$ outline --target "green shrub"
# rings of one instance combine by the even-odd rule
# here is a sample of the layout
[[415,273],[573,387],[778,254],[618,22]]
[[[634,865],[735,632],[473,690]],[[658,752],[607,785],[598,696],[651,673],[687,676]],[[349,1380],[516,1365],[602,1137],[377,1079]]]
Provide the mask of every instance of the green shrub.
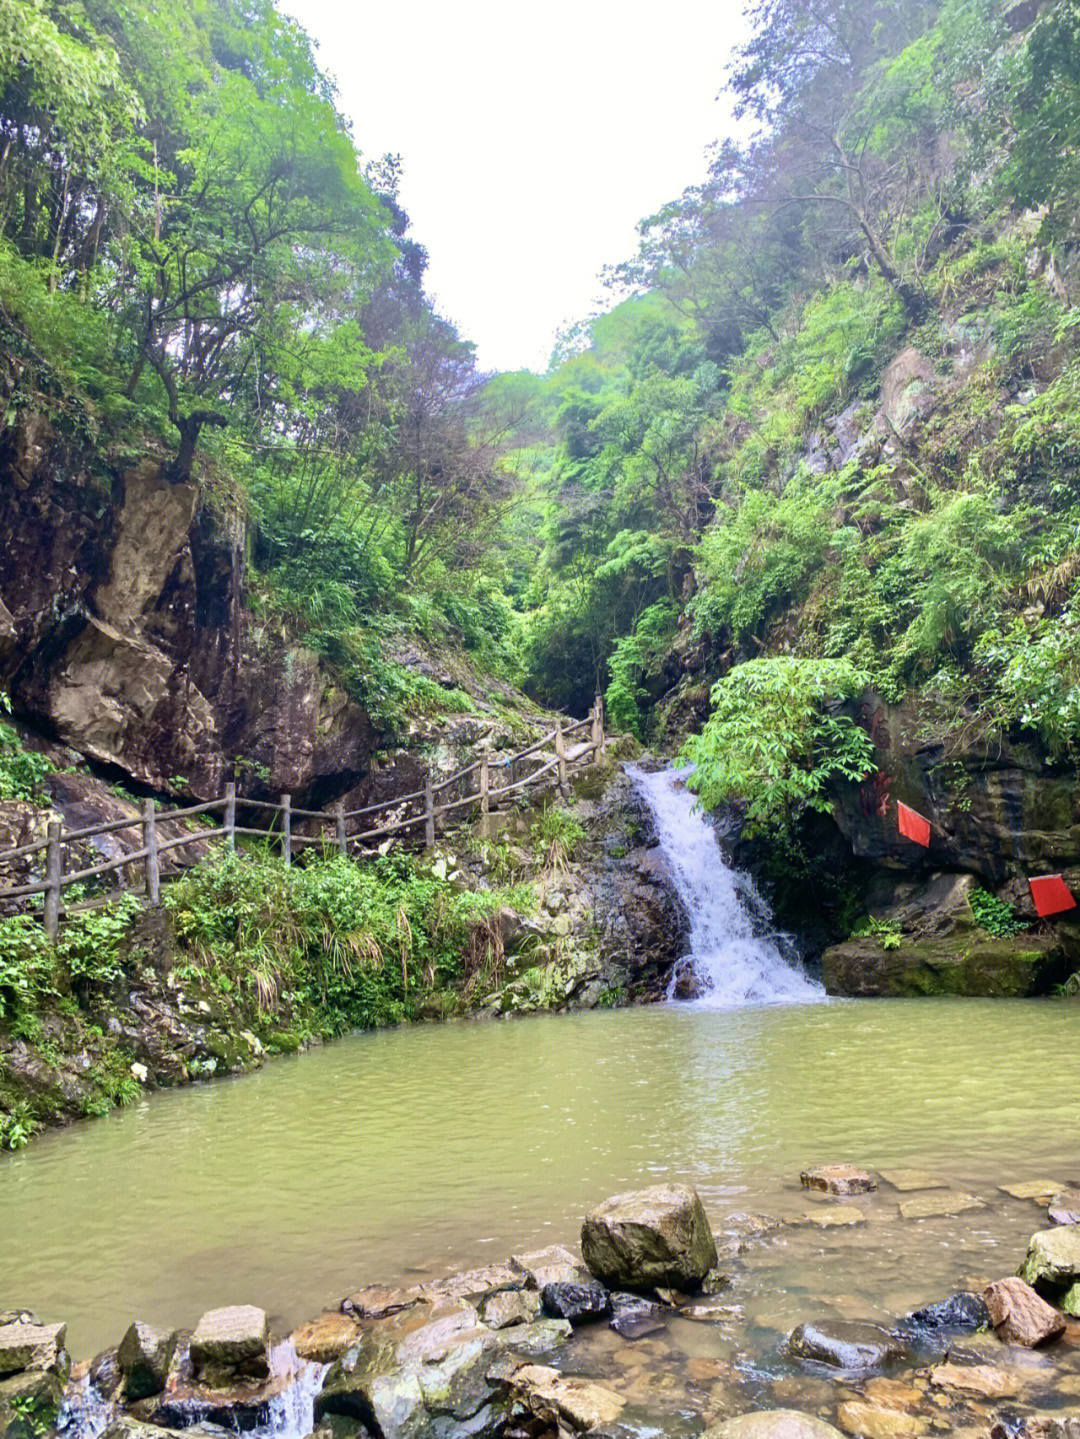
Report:
[[866,687],[868,677],[845,660],[765,658],[741,664],[712,688],[712,712],[701,734],[687,741],[683,756],[697,767],[688,782],[708,809],[733,800],[744,801],[747,824],[752,831],[789,831],[804,810],[828,811],[831,803],[826,787],[837,780],[860,781],[873,768],[873,747],[868,733],[838,709],[838,702],[857,697]]
[[970,907],[979,926],[995,937],[1009,937],[1025,930],[1029,927],[1027,923],[1019,919],[1008,904],[984,889],[979,888],[972,891],[969,897]]

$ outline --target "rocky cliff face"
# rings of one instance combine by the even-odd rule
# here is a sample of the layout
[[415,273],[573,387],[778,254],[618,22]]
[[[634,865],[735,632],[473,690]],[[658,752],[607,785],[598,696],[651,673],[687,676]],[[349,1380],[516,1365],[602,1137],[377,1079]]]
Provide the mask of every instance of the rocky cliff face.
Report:
[[199,798],[216,794],[239,757],[252,769],[264,766],[270,788],[304,795],[318,779],[339,775],[342,788],[363,771],[379,737],[367,714],[338,687],[312,654],[259,643],[243,607],[244,527],[238,516],[221,517],[206,507],[195,483],[169,481],[164,463],[150,457],[125,470],[105,471],[94,457],[55,432],[41,416],[25,416],[0,444],[0,676],[17,708],[79,752],[155,789],[168,789],[173,776],[185,776]]
[[[868,913],[893,932],[883,945],[884,931],[826,949],[824,977],[831,992],[846,994],[960,993],[997,996],[1046,993],[1080,965],[1080,926],[1074,913],[1039,922],[1028,887],[1028,877],[1060,872],[1073,890],[1080,890],[1080,795],[1072,771],[1052,769],[1035,749],[986,736],[975,715],[946,726],[912,699],[893,707],[871,694],[862,706],[861,719],[874,741],[878,768],[861,786],[847,786],[835,796],[834,819],[853,856],[866,863]],[[977,923],[970,896],[980,888],[1009,905],[1027,928],[1012,935],[993,935]],[[908,805],[930,820],[930,845],[926,849],[899,834],[895,800]]]

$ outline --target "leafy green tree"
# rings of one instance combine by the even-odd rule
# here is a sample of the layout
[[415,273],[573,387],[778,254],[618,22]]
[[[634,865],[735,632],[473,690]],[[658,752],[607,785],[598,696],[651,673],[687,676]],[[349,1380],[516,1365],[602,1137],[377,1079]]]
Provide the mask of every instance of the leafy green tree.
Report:
[[842,701],[857,698],[867,686],[868,677],[845,660],[815,660],[784,657],[755,659],[738,666],[713,687],[711,715],[701,734],[687,742],[683,755],[696,766],[688,783],[708,809],[734,800],[743,803],[748,826],[755,831],[789,831],[804,811],[828,812],[832,803],[828,790],[837,781],[860,782],[873,768],[873,745],[867,732],[839,708]]

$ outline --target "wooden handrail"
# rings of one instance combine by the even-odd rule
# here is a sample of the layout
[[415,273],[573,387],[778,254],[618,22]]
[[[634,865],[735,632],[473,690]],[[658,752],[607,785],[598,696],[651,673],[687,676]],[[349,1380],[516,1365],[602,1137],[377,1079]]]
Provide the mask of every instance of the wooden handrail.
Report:
[[[44,878],[0,890],[0,902],[44,895],[43,924],[50,938],[57,937],[62,889],[143,862],[147,897],[151,904],[160,903],[160,856],[168,851],[221,838],[232,851],[238,836],[277,840],[287,865],[299,846],[316,844],[336,848],[342,856],[368,841],[423,827],[424,845],[433,847],[441,821],[462,809],[478,805],[481,816],[489,815],[491,803],[535,785],[556,770],[559,788],[565,793],[569,773],[583,765],[601,761],[605,745],[602,702],[599,695],[587,718],[567,725],[558,717],[555,728],[523,750],[499,760],[488,754],[437,783],[429,773],[423,789],[346,813],[341,800],[330,810],[314,811],[293,808],[290,794],[283,794],[279,802],[238,798],[235,783],[226,784],[225,795],[177,810],[158,810],[152,799],[143,800],[139,815],[67,832],[55,818],[48,822],[46,838],[0,853],[0,864],[46,852]],[[130,829],[141,831],[140,847],[91,866],[64,873],[65,845]],[[161,825],[223,809],[222,824],[162,839]],[[347,834],[347,821],[369,815],[386,814],[421,799],[423,809],[357,834]],[[272,811],[267,829],[237,823],[237,809]],[[439,804],[437,797],[478,772],[478,789]],[[535,756],[545,762],[520,779],[513,781],[514,765]],[[293,822],[298,819],[318,821],[321,833],[313,836],[293,833]],[[511,784],[492,785],[492,769],[511,767]],[[588,728],[589,740],[567,747],[566,738]],[[553,742],[555,755],[540,753]]]

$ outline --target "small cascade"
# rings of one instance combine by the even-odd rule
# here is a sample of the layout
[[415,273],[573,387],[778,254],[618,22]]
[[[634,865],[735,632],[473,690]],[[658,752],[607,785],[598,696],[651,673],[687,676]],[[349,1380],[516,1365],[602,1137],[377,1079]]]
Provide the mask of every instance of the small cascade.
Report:
[[[773,928],[769,911],[748,877],[732,869],[725,860],[712,825],[695,806],[695,797],[683,783],[692,769],[667,769],[651,773],[631,764],[627,772],[654,815],[661,847],[673,871],[676,887],[691,919],[691,965],[701,996],[690,1002],[701,1008],[735,1008],[748,1005],[808,1003],[825,1000],[824,990],[807,976],[793,959],[784,956],[783,939]],[[669,997],[674,998],[675,977]]]

